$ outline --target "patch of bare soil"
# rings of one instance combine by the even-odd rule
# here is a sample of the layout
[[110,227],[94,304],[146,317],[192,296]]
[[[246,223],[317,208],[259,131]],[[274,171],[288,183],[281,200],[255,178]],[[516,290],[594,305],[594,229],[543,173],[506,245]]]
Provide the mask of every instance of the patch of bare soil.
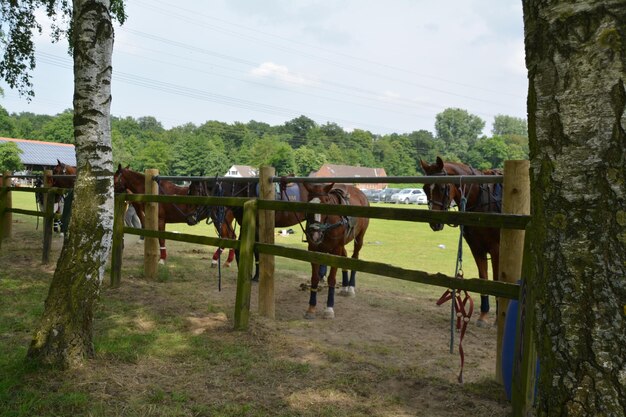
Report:
[[[465,358],[464,385],[457,382],[460,365],[457,334],[454,355],[449,352],[450,305],[435,306],[439,291],[380,290],[366,284],[358,285],[355,298],[336,297],[334,320],[307,320],[302,317],[308,303],[309,292],[300,290],[300,284],[307,282],[307,274],[276,271],[276,319],[270,319],[257,315],[257,285],[252,290],[249,331],[234,331],[232,322],[236,285],[236,267],[222,270],[222,291],[217,290],[217,269],[210,269],[206,255],[193,277],[174,260],[169,261],[167,282],[147,282],[140,278],[125,278],[120,289],[109,289],[102,295],[137,309],[136,316],[129,325],[136,332],[152,332],[156,327],[175,320],[181,332],[203,346],[201,358],[197,351],[175,346],[164,356],[141,352],[130,360],[117,361],[110,356],[100,357],[96,366],[82,375],[95,393],[120,415],[139,410],[145,415],[414,416],[465,416],[470,411],[482,416],[506,416],[511,412],[503,388],[494,381],[496,328],[480,328],[471,322],[464,340]],[[326,302],[326,289],[318,295],[318,311]],[[152,410],[150,404],[154,396],[167,398],[157,402],[162,407]],[[163,405],[177,410],[182,413],[166,413]],[[178,405],[174,397],[182,393],[184,399]]]

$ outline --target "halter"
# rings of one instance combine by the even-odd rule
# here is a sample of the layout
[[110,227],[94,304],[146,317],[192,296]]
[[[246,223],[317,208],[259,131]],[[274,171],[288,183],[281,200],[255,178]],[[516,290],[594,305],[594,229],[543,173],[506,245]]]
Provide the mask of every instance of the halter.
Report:
[[[311,222],[307,219],[306,228],[304,232],[308,242],[317,246],[323,242],[326,237],[326,233],[339,227],[342,226],[346,229],[346,235],[350,234],[350,222],[348,217],[344,216],[340,216],[340,220],[335,223],[316,221]],[[343,190],[337,189],[333,189],[327,193],[313,193],[309,192],[309,201],[315,198],[324,197],[329,197],[333,193],[337,198],[337,204],[342,204],[342,200],[345,204],[349,204],[349,201],[343,193]],[[313,235],[316,231],[319,235],[319,239],[313,239]],[[342,238],[342,236],[335,237],[329,237],[335,240]]]
[[[444,188],[443,199],[441,202],[432,200],[432,191],[430,187],[429,188],[430,195],[428,199],[428,209],[432,209],[433,205],[441,206],[443,211],[448,211],[450,207],[451,203],[450,194],[450,185],[451,184],[447,183],[442,185],[443,190]],[[433,176],[446,176],[448,175],[445,169],[440,173],[433,174]],[[431,184],[434,185],[436,184]]]

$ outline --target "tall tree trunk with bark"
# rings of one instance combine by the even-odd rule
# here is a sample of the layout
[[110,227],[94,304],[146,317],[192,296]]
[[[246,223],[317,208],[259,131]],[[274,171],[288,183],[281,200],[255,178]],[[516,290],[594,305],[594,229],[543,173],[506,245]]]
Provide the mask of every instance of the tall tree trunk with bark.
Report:
[[57,265],[45,305],[45,310],[28,352],[28,357],[40,362],[72,367],[82,364],[84,359],[93,356],[93,310],[98,297],[111,244],[113,215],[112,164],[110,117],[113,29],[110,12],[111,4],[110,0],[74,0],[73,4],[71,41],[74,59],[74,125],[78,172],[70,224]]
[[528,114],[531,157],[532,223],[529,233],[532,287],[537,301],[535,333],[540,366],[537,414],[543,416],[624,416],[626,412],[626,93],[626,0],[577,1],[561,0],[524,0],[526,59],[529,76]]

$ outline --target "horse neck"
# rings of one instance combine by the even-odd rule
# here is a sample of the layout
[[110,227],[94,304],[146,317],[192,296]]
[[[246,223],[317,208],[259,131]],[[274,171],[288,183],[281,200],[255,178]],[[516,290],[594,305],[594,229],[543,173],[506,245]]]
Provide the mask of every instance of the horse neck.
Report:
[[309,194],[307,189],[305,188],[304,183],[300,182],[297,183],[297,184],[299,188],[300,201],[303,202],[308,202],[309,200]]
[[178,195],[187,195],[188,193],[189,187],[179,186],[169,181],[164,180],[159,182],[159,194]]
[[127,171],[123,171],[121,175],[125,177],[126,181],[127,188],[133,193],[138,194],[145,194],[145,175],[140,173],[129,170],[125,170]]
[[[458,208],[461,207],[462,190],[466,192],[465,199],[465,209],[467,209],[475,206],[476,201],[478,197],[479,187],[475,184],[468,184],[464,185],[455,184],[456,192],[454,196],[454,200]],[[445,168],[444,168],[447,175],[462,176],[470,176],[477,175],[478,172],[472,168],[466,165],[458,163],[446,163]]]

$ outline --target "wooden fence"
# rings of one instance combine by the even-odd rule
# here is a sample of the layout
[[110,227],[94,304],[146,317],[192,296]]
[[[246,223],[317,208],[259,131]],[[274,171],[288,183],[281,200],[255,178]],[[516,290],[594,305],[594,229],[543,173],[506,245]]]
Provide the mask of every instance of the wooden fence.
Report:
[[[116,194],[111,269],[111,286],[120,285],[124,234],[145,235],[144,273],[147,279],[156,277],[158,254],[158,238],[236,249],[240,250],[235,306],[234,323],[235,329],[247,329],[250,315],[251,280],[255,248],[260,253],[259,314],[274,318],[274,256],[278,256],[374,274],[387,277],[449,288],[469,291],[499,297],[499,304],[503,305],[505,299],[520,300],[519,314],[530,309],[522,304],[526,299],[516,282],[521,277],[521,262],[524,230],[529,220],[528,161],[506,161],[504,178],[491,176],[401,177],[385,177],[386,183],[460,183],[466,184],[504,182],[504,208],[507,214],[458,212],[441,212],[392,208],[346,206],[274,201],[274,183],[280,180],[274,176],[273,168],[262,167],[259,178],[261,199],[158,195],[157,186],[146,187],[146,194]],[[360,260],[287,247],[274,244],[274,210],[310,212],[385,219],[399,221],[449,223],[502,229],[501,247],[508,248],[500,256],[514,264],[513,269],[501,262],[500,281],[489,281],[476,278],[459,279],[436,273],[406,269],[382,263]],[[177,233],[156,231],[157,203],[192,204],[220,206],[243,206],[244,212],[239,241]],[[522,318],[518,317],[518,331],[526,329],[525,333],[519,334],[515,357],[521,365],[516,363],[517,383],[513,390],[513,407],[515,415],[522,415],[532,404],[532,374],[534,370],[533,351],[526,343],[531,325],[527,319],[521,327]],[[1,237],[7,234],[10,213],[38,215],[42,213],[11,208],[10,192],[20,190],[8,187],[6,174],[0,194]],[[124,227],[124,203],[137,201],[146,204],[146,229]],[[353,183],[355,178],[307,178],[291,178],[289,181]],[[52,222],[52,199],[48,196],[44,220]],[[147,186],[159,173],[155,170],[147,170],[146,175]],[[358,177],[359,183],[380,182],[380,178]],[[43,191],[49,196],[58,189],[28,189],[32,192]],[[217,178],[178,177],[178,179],[213,180]],[[498,347],[502,340],[502,326],[498,330]],[[255,241],[256,228],[259,228],[259,242]],[[521,345],[525,346],[524,355],[518,350]],[[498,322],[502,322],[502,311],[498,313]],[[44,254],[46,251],[46,237],[44,237]],[[499,375],[500,365],[499,361],[496,368]]]

